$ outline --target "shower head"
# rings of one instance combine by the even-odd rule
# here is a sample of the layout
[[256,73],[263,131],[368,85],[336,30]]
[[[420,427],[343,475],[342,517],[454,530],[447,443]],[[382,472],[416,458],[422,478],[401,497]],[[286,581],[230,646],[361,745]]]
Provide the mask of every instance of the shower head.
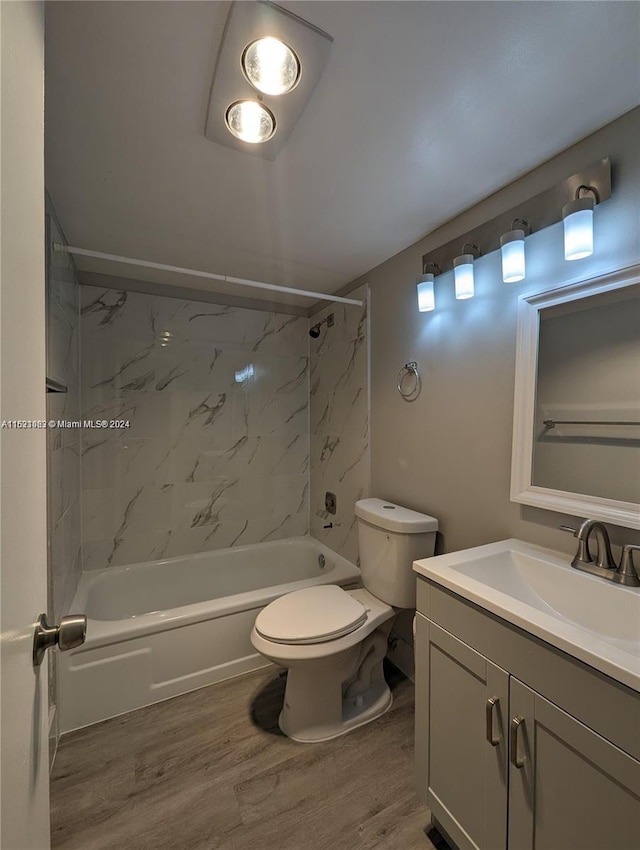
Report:
[[309,336],[314,339],[319,338],[321,326],[326,323],[328,328],[332,327],[334,324],[334,313],[329,314],[322,320],[310,328],[309,332]]

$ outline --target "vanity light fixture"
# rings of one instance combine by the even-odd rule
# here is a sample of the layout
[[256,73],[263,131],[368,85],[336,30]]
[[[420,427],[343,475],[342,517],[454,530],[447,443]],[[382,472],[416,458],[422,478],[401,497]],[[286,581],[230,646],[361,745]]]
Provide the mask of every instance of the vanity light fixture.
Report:
[[227,110],[225,118],[228,129],[234,136],[242,141],[252,144],[259,144],[267,141],[274,135],[276,128],[275,118],[269,109],[256,101],[248,100],[234,102]]
[[[462,300],[474,297],[474,260],[481,255],[476,244],[465,243],[462,249],[463,253],[455,258],[453,262],[455,289],[455,299]],[[471,249],[472,253],[464,253],[466,248]]]
[[[611,159],[605,157],[556,184],[462,233],[458,233],[455,238],[430,250],[422,256],[422,272],[427,272],[438,266],[438,274],[454,271],[456,300],[474,297],[474,260],[481,256],[485,257],[500,250],[502,278],[505,284],[525,280],[527,270],[526,253],[536,246],[524,247],[528,237],[564,220],[565,243],[565,259],[571,260],[590,256],[593,252],[593,209],[611,197]],[[425,286],[425,303],[429,304],[427,290]],[[424,276],[418,282],[431,283]],[[460,242],[465,244],[460,252]]]
[[275,37],[269,36],[253,41],[246,47],[242,57],[242,66],[244,73],[248,80],[257,90],[266,95],[277,96],[290,92],[299,81],[301,69],[300,62],[296,54],[286,43]]
[[[564,245],[565,259],[569,261],[585,258],[593,254],[593,211],[595,206],[599,201],[598,191],[593,187],[588,185],[580,185],[575,192],[575,198],[563,207],[562,214],[564,225]],[[580,197],[582,191],[591,193],[591,197]]]
[[[429,312],[435,310],[435,300],[434,283],[435,277],[434,273],[423,273],[417,280],[418,308],[420,312]],[[437,264],[433,263],[427,263],[424,268],[433,267],[439,275],[442,271]]]
[[[524,228],[531,232],[530,225],[524,220],[516,217],[511,224],[511,230],[501,236],[500,241],[503,279],[503,283],[514,283],[525,279],[525,239],[526,233]],[[519,223],[524,226],[521,229],[514,226]]]
[[418,308],[420,312],[426,312],[433,311],[435,307],[434,278],[434,274],[430,273],[426,273],[419,277],[417,281]]

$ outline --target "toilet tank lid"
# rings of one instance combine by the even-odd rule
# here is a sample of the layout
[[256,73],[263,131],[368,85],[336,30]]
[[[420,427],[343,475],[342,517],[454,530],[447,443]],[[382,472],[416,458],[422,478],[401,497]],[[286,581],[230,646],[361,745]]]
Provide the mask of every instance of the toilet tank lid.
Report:
[[370,498],[355,502],[355,512],[356,516],[380,528],[390,531],[409,534],[416,533],[433,532],[438,530],[438,520],[434,517],[411,510],[388,501],[375,498]]

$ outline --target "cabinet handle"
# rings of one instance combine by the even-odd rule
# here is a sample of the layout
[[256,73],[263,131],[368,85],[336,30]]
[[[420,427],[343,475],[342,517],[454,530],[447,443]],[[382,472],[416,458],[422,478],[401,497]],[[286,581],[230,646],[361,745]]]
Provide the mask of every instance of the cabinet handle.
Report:
[[493,747],[500,745],[500,738],[493,735],[493,709],[499,702],[499,697],[493,696],[486,701],[486,739]]
[[525,718],[519,715],[511,719],[510,734],[510,759],[512,764],[518,769],[522,769],[525,764],[524,760],[518,758],[517,750],[518,748],[518,732],[520,727],[524,725]]

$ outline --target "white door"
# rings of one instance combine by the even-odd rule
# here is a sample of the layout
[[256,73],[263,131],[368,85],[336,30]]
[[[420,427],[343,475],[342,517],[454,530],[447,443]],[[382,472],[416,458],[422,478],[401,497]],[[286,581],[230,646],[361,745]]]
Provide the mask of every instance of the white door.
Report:
[[[1,690],[0,738],[2,747],[0,847],[4,850],[46,850],[50,847],[48,802],[47,663],[34,670],[31,657],[35,623],[39,614],[46,611],[46,430],[5,427],[0,430],[0,540],[1,618],[0,622]],[[0,420],[45,420],[45,396],[44,169],[43,83],[44,11],[41,2],[6,2],[0,2],[1,138],[0,166],[1,186],[0,227]]]

